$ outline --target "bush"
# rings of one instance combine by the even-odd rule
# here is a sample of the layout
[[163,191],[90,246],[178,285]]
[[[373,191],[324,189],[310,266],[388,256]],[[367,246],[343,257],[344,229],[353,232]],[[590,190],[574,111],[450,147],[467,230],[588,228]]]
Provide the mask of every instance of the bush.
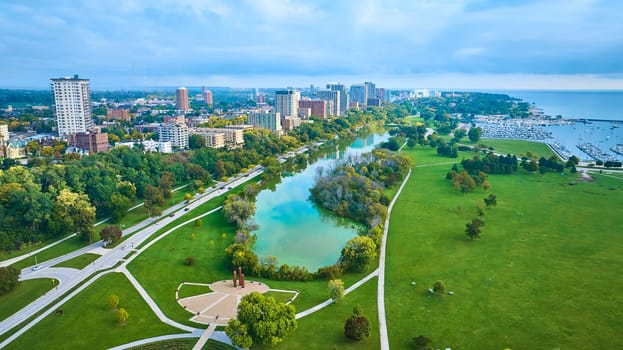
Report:
[[316,275],[315,277],[319,279],[325,279],[332,280],[337,278],[341,276],[342,272],[342,271],[341,267],[337,264],[336,264],[329,266],[321,267],[317,270]]
[[346,321],[344,329],[345,329],[345,336],[351,339],[359,341],[364,339],[368,337],[370,333],[370,323],[367,317],[361,314],[361,308],[358,306],[356,306],[353,311],[353,315],[349,318]]
[[184,264],[188,266],[191,266],[195,265],[196,261],[196,259],[194,257],[190,256],[191,257],[186,257],[184,261]]
[[445,292],[446,288],[444,281],[438,280],[433,284],[433,291],[438,294],[442,294]]

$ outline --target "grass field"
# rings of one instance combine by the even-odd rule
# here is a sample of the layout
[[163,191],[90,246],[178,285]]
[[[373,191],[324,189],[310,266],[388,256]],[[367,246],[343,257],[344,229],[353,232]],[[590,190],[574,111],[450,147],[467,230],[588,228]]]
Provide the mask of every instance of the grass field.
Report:
[[36,264],[35,260],[39,263],[58,257],[76,250],[86,246],[89,242],[83,242],[77,237],[73,237],[52,247],[18,262],[12,265],[14,267],[21,270],[22,269]]
[[539,157],[549,158],[554,154],[550,148],[545,143],[516,140],[494,139],[481,139],[477,144],[485,144],[490,147],[493,147],[495,152],[506,154],[510,153],[519,156],[528,152],[531,152]]
[[71,268],[82,269],[100,257],[98,254],[86,253],[71,259],[55,265],[52,267],[67,267]]
[[15,250],[7,251],[3,251],[5,250],[0,251],[0,261],[8,260],[9,259],[29,253],[33,251],[41,248],[53,243],[58,240],[63,238],[59,238],[45,241],[40,243],[28,246],[16,251]]
[[270,291],[264,294],[267,296],[269,296],[274,298],[277,302],[282,303],[286,303],[296,294],[293,292],[286,292],[274,291]]
[[[577,175],[548,174],[544,176],[522,172],[515,175],[495,175],[489,177],[492,187],[489,192],[497,195],[498,206],[487,211],[481,239],[470,241],[464,234],[465,224],[476,216],[475,206],[487,195],[480,190],[463,196],[454,193],[451,184],[444,178],[451,165],[417,167],[393,210],[387,248],[386,306],[391,347],[401,349],[411,346],[411,338],[421,334],[432,339],[434,348],[479,349],[535,349],[622,348],[623,287],[620,282],[620,273],[623,269],[623,242],[620,238],[623,226],[617,214],[623,206],[623,181],[602,176],[592,183],[576,182]],[[426,290],[437,280],[443,280],[454,295],[431,297]],[[431,150],[404,150],[413,156],[417,165],[429,163],[435,152]]]
[[[298,320],[298,327],[294,332],[286,337],[284,342],[273,348],[278,349],[305,349],[310,350],[319,349],[378,349],[380,345],[379,335],[376,292],[378,282],[378,278],[373,278],[345,297],[338,305],[333,304],[304,318]],[[371,328],[370,337],[360,342],[356,342],[344,337],[344,326],[346,319],[352,315],[352,309],[359,304],[363,310],[363,314],[369,319]]]
[[0,296],[0,319],[4,319],[10,316],[36,299],[44,294],[53,287],[51,280],[46,278],[47,279],[38,279],[21,281],[17,288],[5,295]]
[[179,298],[184,298],[192,296],[210,293],[213,291],[209,288],[209,286],[202,285],[198,285],[184,284],[179,290],[178,294]]
[[[10,349],[104,349],[136,340],[160,335],[182,333],[182,331],[161,323],[125,277],[117,272],[102,277],[60,308],[65,312],[63,316],[50,315],[6,347]],[[120,298],[119,307],[125,308],[130,315],[126,325],[119,325],[115,317],[115,313],[108,304],[108,296],[113,293],[117,294]]]

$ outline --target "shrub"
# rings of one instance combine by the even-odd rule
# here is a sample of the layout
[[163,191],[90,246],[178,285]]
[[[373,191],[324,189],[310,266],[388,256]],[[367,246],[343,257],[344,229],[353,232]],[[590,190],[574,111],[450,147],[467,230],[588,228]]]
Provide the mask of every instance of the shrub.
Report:
[[344,329],[345,329],[345,336],[351,339],[359,341],[364,339],[368,337],[370,333],[370,323],[367,317],[361,314],[361,308],[358,306],[356,306],[353,311],[353,315],[349,318],[346,321]]
[[186,257],[184,261],[184,264],[188,266],[192,266],[195,265],[196,261],[196,259],[194,257],[190,256],[188,257]]

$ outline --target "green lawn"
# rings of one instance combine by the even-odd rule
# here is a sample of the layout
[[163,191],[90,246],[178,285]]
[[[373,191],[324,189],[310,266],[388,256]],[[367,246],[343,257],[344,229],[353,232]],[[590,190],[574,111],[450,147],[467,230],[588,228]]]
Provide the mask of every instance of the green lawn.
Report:
[[52,247],[18,262],[12,265],[14,267],[18,269],[22,269],[36,264],[35,261],[35,256],[38,263],[39,263],[58,257],[76,250],[82,248],[88,244],[88,242],[85,243],[75,236]]
[[36,299],[44,294],[53,287],[51,279],[44,278],[46,279],[35,279],[22,281],[14,290],[7,294],[0,296],[0,319],[4,319],[10,316]]
[[57,238],[38,243],[39,244],[33,244],[26,246],[25,244],[22,249],[18,250],[4,251],[5,250],[0,251],[0,261],[8,260],[9,259],[29,253],[35,250],[39,249],[55,242],[63,238],[62,238]]
[[[345,297],[338,305],[334,304],[298,320],[298,328],[283,341],[276,349],[378,349],[380,345],[377,308],[377,290],[378,278],[373,278]],[[360,342],[356,342],[344,337],[344,326],[346,319],[352,315],[352,310],[357,305],[361,305],[364,315],[368,317],[371,327],[370,337]]]
[[[486,194],[479,190],[463,196],[454,193],[451,185],[444,177],[450,165],[416,168],[392,212],[387,251],[386,304],[391,348],[403,349],[410,347],[412,337],[424,335],[432,339],[434,348],[479,349],[533,349],[622,348],[623,286],[620,282],[620,273],[623,269],[623,242],[620,238],[623,226],[617,214],[623,206],[623,181],[600,176],[593,183],[577,182],[577,175],[548,174],[544,176],[523,172],[513,175],[492,175],[490,192],[497,195],[498,205],[487,212],[481,240],[471,241],[464,234],[465,224],[476,216],[475,208]],[[439,278],[454,294],[431,298],[426,290]],[[433,150],[406,150],[419,166],[432,158]]]
[[82,269],[97,259],[101,257],[101,255],[89,253],[86,253],[71,259],[63,262],[53,266],[54,267],[67,267],[71,268]]
[[539,157],[549,158],[554,154],[550,148],[545,143],[517,140],[495,139],[481,139],[477,144],[485,144],[490,147],[493,147],[495,152],[506,154],[509,153],[519,156],[528,152],[531,152]]
[[270,291],[264,294],[267,296],[273,297],[277,302],[283,303],[287,303],[291,298],[295,296],[295,292],[286,292],[274,291]]
[[[182,331],[161,323],[125,277],[117,272],[102,277],[60,308],[65,312],[63,316],[50,315],[6,347],[10,349],[104,349],[140,339],[168,334],[182,333]],[[113,293],[117,294],[120,298],[119,307],[124,307],[130,315],[126,325],[119,325],[115,317],[115,312],[108,306],[108,296]]]
[[202,285],[198,285],[184,284],[179,290],[178,294],[180,298],[184,298],[192,296],[210,293],[213,291],[209,288],[209,286]]

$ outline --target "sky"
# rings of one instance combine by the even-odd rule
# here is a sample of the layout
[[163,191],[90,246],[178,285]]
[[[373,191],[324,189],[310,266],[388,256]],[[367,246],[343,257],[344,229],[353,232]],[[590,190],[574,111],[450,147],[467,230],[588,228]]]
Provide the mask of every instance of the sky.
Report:
[[77,74],[91,80],[92,89],[136,89],[159,86],[302,87],[311,85],[322,86],[329,81],[339,81],[348,85],[369,80],[388,88],[499,89],[623,89],[623,1],[616,0],[102,0],[1,0],[0,5],[0,88],[49,88],[50,79]]

